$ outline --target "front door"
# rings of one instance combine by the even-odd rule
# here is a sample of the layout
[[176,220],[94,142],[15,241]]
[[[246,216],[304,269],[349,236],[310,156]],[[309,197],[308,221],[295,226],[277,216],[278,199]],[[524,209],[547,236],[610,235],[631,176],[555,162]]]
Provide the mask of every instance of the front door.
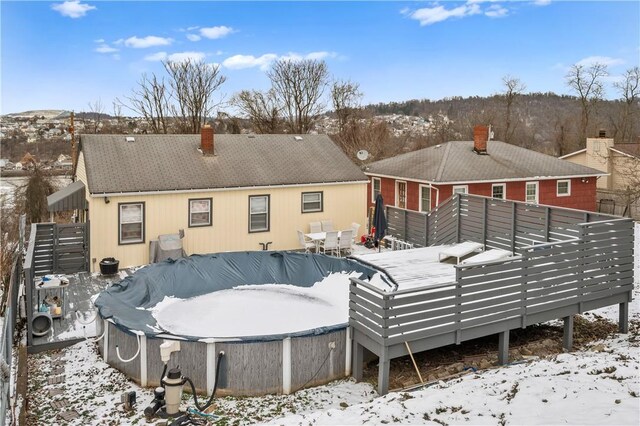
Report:
[[406,182],[398,181],[397,184],[397,196],[396,205],[397,207],[405,209],[406,207]]

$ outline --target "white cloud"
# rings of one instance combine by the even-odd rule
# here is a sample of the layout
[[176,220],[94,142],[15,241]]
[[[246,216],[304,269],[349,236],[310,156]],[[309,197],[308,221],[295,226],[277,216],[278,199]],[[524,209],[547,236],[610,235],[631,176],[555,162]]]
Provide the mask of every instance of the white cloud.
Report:
[[120,60],[121,58],[119,54],[113,54],[112,57],[115,60]]
[[186,36],[188,40],[195,42],[196,41],[198,41],[202,38],[199,35],[195,34],[187,34]]
[[460,18],[477,14],[482,13],[479,5],[475,3],[469,3],[450,9],[446,9],[445,7],[440,5],[418,9],[412,12],[405,10],[405,14],[409,16],[412,19],[419,21],[420,25],[423,26],[431,25],[452,18]]
[[215,39],[222,38],[233,32],[234,32],[233,28],[225,26],[216,26],[212,27],[206,27],[200,29],[200,36],[210,39]]
[[86,15],[88,11],[96,9],[96,7],[88,4],[82,3],[78,0],[69,0],[62,3],[58,3],[51,5],[52,9],[58,12],[63,16],[66,16],[72,18],[80,18]]
[[626,62],[623,60],[618,58],[614,58],[605,56],[591,56],[583,59],[577,62],[576,65],[589,66],[598,63],[605,65],[609,67],[623,64]]
[[533,1],[533,4],[537,6],[546,6],[550,4],[551,4],[551,0],[537,0]]
[[93,41],[96,43],[105,43],[105,40],[103,39],[97,39]]
[[268,67],[270,63],[278,58],[278,55],[270,53],[257,57],[250,55],[235,55],[225,59],[222,63],[223,66],[230,69],[242,69],[255,67],[259,67],[264,70]]
[[144,57],[144,60],[149,61],[161,61],[166,59],[167,57],[167,53],[162,51],[152,54],[148,55]]
[[186,31],[192,31],[197,29],[201,27],[197,26],[192,26],[187,28],[186,27]]
[[111,47],[106,44],[103,43],[95,49],[96,52],[101,53],[113,53],[118,51],[119,49]]
[[494,4],[489,7],[484,13],[487,17],[496,18],[504,17],[508,16],[509,11],[505,8],[500,5]]
[[171,38],[167,38],[155,36],[148,36],[140,38],[134,36],[124,40],[125,46],[133,48],[145,48],[157,46],[162,46],[171,44],[172,40]]
[[181,62],[189,60],[194,61],[203,61],[206,56],[205,52],[186,51],[182,52],[175,53],[168,55],[167,59],[174,62]]
[[273,61],[280,59],[295,61],[306,59],[319,60],[327,58],[335,58],[338,56],[336,52],[318,51],[302,55],[294,52],[290,52],[285,55],[279,55],[272,53],[268,53],[257,57],[252,55],[235,55],[225,59],[222,63],[223,66],[230,69],[243,69],[255,67],[258,67],[262,70],[266,70]]

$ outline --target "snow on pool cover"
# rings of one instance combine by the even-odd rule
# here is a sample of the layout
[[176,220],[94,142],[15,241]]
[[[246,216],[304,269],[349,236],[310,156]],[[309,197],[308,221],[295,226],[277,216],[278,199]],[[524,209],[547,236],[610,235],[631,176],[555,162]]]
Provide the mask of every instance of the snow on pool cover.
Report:
[[360,277],[359,273],[333,273],[309,288],[280,284],[246,285],[187,299],[167,297],[150,310],[161,329],[176,335],[199,336],[205,338],[228,338],[293,333],[329,326],[344,324],[348,321],[349,277]]
[[196,255],[146,266],[100,293],[95,302],[100,316],[126,332],[155,336],[171,334],[187,340],[222,339],[226,340],[265,341],[312,334],[322,334],[345,326],[348,321],[349,277],[355,277],[384,286],[386,280],[375,269],[355,260],[294,252],[237,252]]

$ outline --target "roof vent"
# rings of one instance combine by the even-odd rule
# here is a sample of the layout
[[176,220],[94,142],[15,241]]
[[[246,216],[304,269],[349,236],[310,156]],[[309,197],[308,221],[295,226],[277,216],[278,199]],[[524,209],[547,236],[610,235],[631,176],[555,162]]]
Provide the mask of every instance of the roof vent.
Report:
[[302,141],[303,139],[303,137],[301,136],[294,136],[294,139],[297,141]]
[[135,142],[135,138],[132,136],[128,136],[124,139],[126,139],[126,142],[131,143]]
[[604,129],[600,129],[599,132],[599,136],[597,137],[602,138],[606,138],[606,130]]
[[248,135],[248,138],[255,138],[255,135]]

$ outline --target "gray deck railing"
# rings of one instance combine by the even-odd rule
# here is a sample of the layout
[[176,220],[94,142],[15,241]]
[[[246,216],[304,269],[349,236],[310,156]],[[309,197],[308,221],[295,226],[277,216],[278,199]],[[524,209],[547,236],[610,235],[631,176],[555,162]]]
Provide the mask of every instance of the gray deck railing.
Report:
[[[508,348],[508,330],[564,317],[569,324],[571,315],[614,304],[621,304],[620,321],[621,330],[626,328],[628,303],[633,289],[633,222],[629,219],[611,218],[593,222],[576,222],[580,217],[592,220],[591,213],[578,213],[572,210],[555,212],[553,208],[530,208],[522,211],[516,206],[511,207],[519,221],[532,221],[536,217],[528,212],[537,212],[549,226],[531,227],[531,233],[514,244],[516,255],[506,260],[456,266],[456,280],[451,283],[387,292],[358,279],[350,279],[350,325],[354,330],[354,376],[360,380],[362,372],[362,351],[365,347],[380,357],[379,391],[384,394],[388,389],[389,359],[409,354],[409,350],[417,352],[501,332],[501,349],[504,355],[504,343]],[[492,213],[484,224],[468,223],[470,216],[463,213],[459,225],[466,240],[485,239],[487,247],[506,248],[502,238],[512,244],[511,240],[490,230],[496,217]],[[565,240],[540,243],[536,240],[555,239],[564,236]],[[485,229],[479,236],[471,233],[471,229]],[[502,231],[518,238],[518,233]],[[528,240],[536,244],[523,245]]]
[[388,225],[388,234],[419,247],[447,244],[463,241],[473,241],[483,243],[488,248],[499,248],[517,252],[523,247],[539,242],[560,241],[575,236],[577,231],[575,227],[577,223],[603,220],[615,217],[603,214],[549,206],[537,205],[465,194],[456,194],[428,213],[419,212],[387,206],[386,210]]
[[28,247],[24,260],[24,269],[26,300],[27,328],[27,344],[31,347],[32,341],[31,328],[33,313],[37,308],[35,285],[35,278],[50,274],[70,274],[83,271],[88,271],[89,261],[89,246],[88,223],[57,224],[53,223],[37,223],[31,225]]

